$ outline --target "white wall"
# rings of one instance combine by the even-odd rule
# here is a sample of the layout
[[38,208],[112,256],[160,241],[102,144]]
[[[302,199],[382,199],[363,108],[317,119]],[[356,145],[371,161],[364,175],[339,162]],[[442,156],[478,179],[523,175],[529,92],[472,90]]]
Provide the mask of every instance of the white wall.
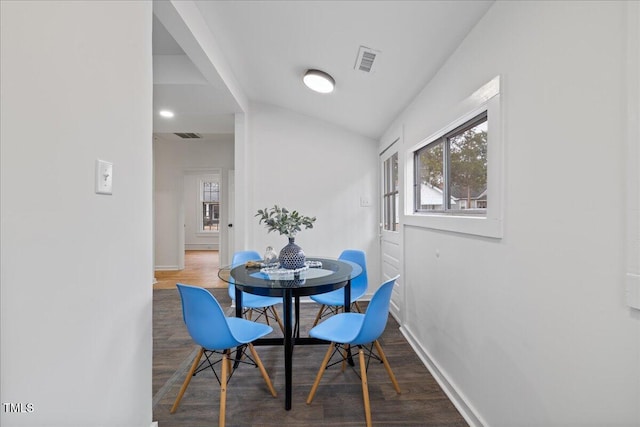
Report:
[[[222,137],[214,141],[171,141],[156,137],[153,144],[154,172],[154,207],[155,265],[156,269],[179,269],[180,252],[184,250],[184,238],[180,233],[184,223],[183,199],[185,174],[214,169],[220,169],[222,181],[222,189],[226,191],[226,182],[227,172],[233,168],[234,157],[233,134],[227,137]],[[223,191],[223,210],[226,195]]]
[[496,2],[447,63],[390,128],[404,127],[404,150],[428,136],[427,129],[447,126],[442,112],[455,110],[461,101],[496,75],[501,75],[505,154],[504,238],[492,239],[412,227],[404,227],[406,303],[404,332],[418,344],[419,351],[464,410],[470,411],[469,420],[489,426],[640,426],[640,313],[625,304],[624,266],[625,262],[625,175],[626,81],[625,76],[626,2]]
[[[152,337],[152,167],[151,154],[152,66],[151,49],[152,6],[150,2],[1,2],[1,9],[1,245],[1,402],[31,404],[33,412],[9,413],[0,407],[0,423],[4,426],[149,426],[152,420],[151,397]],[[97,158],[113,162],[113,196],[94,194],[94,163]]]
[[627,204],[626,208],[627,226],[627,301],[629,306],[640,309],[640,2],[636,1],[627,4],[627,68],[626,73],[627,85],[625,89],[628,95],[627,106],[627,133],[626,168],[627,194],[626,198]]
[[[267,245],[272,245],[277,252],[287,244],[287,239],[276,232],[268,233],[266,228],[254,216],[257,210],[277,204],[299,212],[304,215],[317,217],[314,228],[300,232],[295,239],[307,255],[338,257],[342,250],[350,247],[366,251],[371,293],[379,284],[378,239],[377,176],[377,145],[375,141],[306,116],[276,107],[262,104],[252,104],[249,116],[248,168],[249,184],[244,188],[236,187],[237,198],[244,191],[249,191],[249,206],[245,212],[236,212],[236,218],[244,218],[249,236],[249,247],[263,253]],[[360,196],[366,196],[373,202],[370,207],[360,207]]]

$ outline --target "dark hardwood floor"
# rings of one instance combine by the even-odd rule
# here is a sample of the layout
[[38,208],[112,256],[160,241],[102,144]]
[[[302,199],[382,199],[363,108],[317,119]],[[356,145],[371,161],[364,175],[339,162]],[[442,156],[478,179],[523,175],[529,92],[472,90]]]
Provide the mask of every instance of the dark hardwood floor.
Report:
[[[282,347],[256,347],[279,396],[271,397],[258,369],[242,364],[230,380],[227,393],[226,426],[364,426],[365,422],[360,378],[354,369],[349,368],[343,373],[337,364],[326,371],[311,406],[305,402],[327,348],[326,345],[296,346],[294,353],[294,377],[293,408],[289,411],[284,410],[284,356]],[[172,415],[169,411],[177,395],[197,349],[184,327],[178,293],[174,290],[154,290],[153,349],[153,419],[159,423],[159,427],[189,427],[214,426],[218,424],[220,388],[211,370],[203,372],[193,378],[176,413]],[[372,417],[374,426],[468,426],[401,334],[396,321],[390,316],[385,332],[380,340],[401,388],[402,394],[396,393],[382,364],[371,361],[368,373]],[[305,337],[319,306],[313,303],[303,303],[301,311],[301,334]],[[227,289],[210,289],[228,314],[232,314]],[[276,325],[272,334],[277,337],[281,332]]]

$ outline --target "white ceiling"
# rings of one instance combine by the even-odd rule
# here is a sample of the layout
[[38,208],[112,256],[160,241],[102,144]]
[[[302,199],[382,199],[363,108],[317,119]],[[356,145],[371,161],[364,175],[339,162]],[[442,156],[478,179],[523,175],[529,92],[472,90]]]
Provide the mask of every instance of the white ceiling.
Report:
[[[494,0],[404,1],[292,1],[195,1],[197,8],[241,90],[248,100],[275,105],[329,122],[377,140],[382,133],[434,75],[492,4]],[[192,50],[174,40],[185,40],[180,34],[172,34],[154,17],[154,133],[191,132],[206,134],[233,133],[233,114],[239,107],[230,89],[221,85],[219,80],[203,75],[185,52]],[[300,78],[307,68],[316,68],[328,72],[336,81],[336,90],[331,94],[317,94],[307,89]],[[371,74],[353,68],[360,45],[379,51]],[[177,116],[167,121],[159,118],[156,111],[161,108],[172,108]],[[201,64],[202,58],[196,58],[194,62]]]

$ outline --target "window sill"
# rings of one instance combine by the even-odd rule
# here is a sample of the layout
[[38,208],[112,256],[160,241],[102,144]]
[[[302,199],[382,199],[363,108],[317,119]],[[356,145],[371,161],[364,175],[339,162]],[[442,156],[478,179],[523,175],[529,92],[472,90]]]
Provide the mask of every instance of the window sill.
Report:
[[500,239],[503,235],[502,219],[476,216],[459,216],[447,214],[413,214],[404,216],[404,225],[450,232]]
[[197,233],[196,231],[196,236],[201,237],[208,237],[215,236],[219,234],[219,231],[198,231]]

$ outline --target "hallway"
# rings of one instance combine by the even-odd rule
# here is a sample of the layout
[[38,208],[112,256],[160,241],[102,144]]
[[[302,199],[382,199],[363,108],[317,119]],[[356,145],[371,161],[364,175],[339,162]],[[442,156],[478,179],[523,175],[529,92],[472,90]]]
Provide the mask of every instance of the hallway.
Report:
[[187,250],[185,253],[185,266],[184,270],[157,270],[154,274],[157,281],[153,286],[153,290],[164,289],[175,289],[176,283],[182,283],[210,288],[227,288],[227,283],[218,278],[219,262],[219,251],[193,250]]

